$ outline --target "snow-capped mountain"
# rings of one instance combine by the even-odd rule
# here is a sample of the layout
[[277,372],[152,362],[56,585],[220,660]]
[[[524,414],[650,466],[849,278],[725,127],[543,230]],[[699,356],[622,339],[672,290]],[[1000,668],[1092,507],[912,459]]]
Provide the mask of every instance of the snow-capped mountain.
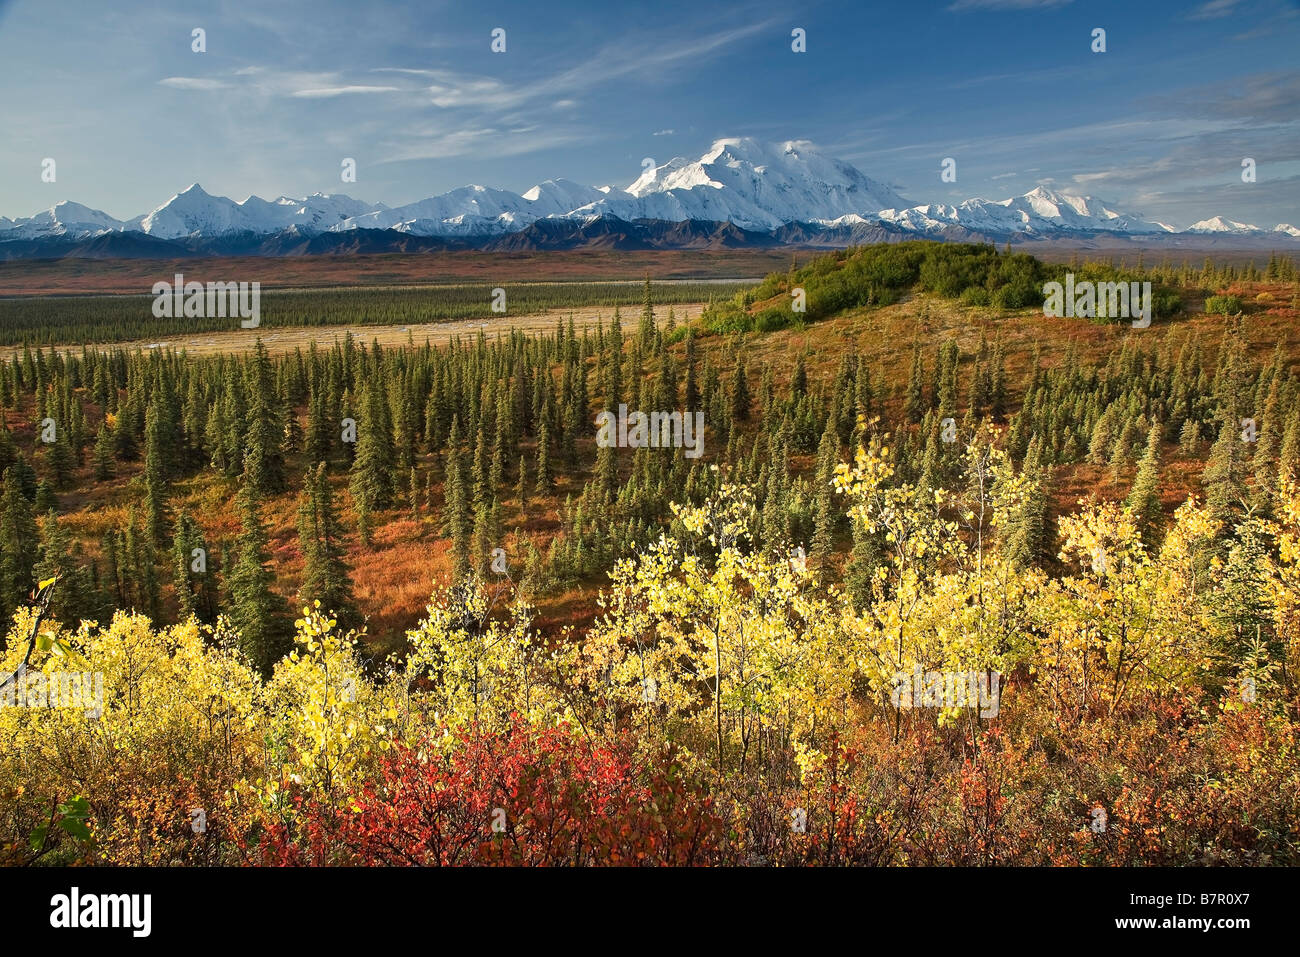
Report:
[[198,184],[194,184],[148,214],[131,221],[132,226],[142,232],[163,239],[194,237],[216,237],[245,232],[269,234],[293,227],[309,232],[324,231],[349,218],[385,208],[381,205],[368,204],[343,195],[329,195],[318,193],[301,200],[282,197],[270,202],[252,195],[241,203],[208,194]]
[[[1219,215],[1193,224],[1187,231],[1191,233],[1220,233],[1243,234],[1261,234],[1268,232],[1259,227],[1230,220]],[[1277,227],[1278,231],[1283,231],[1282,224]]]
[[747,138],[718,140],[697,162],[678,158],[645,172],[624,191],[612,192],[591,205],[574,210],[572,215],[614,215],[624,220],[653,219],[672,221],[699,220],[729,222],[746,229],[775,229],[789,222],[820,222],[907,204],[897,193],[844,162],[822,156],[807,143],[792,141],[768,146]]
[[544,215],[534,210],[532,204],[522,196],[511,191],[478,186],[465,186],[441,195],[398,207],[377,209],[345,219],[328,227],[333,231],[356,229],[392,229],[417,235],[470,235],[506,232],[522,228]]
[[[1219,217],[1203,220],[1183,232],[1091,197],[1070,195],[1041,186],[1021,196],[1000,200],[971,199],[958,204],[915,205],[848,163],[822,155],[802,140],[767,145],[748,138],[719,139],[696,161],[680,157],[647,169],[626,188],[586,186],[566,179],[547,180],[521,194],[474,184],[394,208],[335,193],[265,200],[253,195],[240,202],[209,194],[196,183],[148,213],[123,221],[76,203],[64,202],[28,218],[0,219],[0,243],[20,240],[7,247],[11,255],[34,255],[28,247],[90,239],[100,246],[151,249],[168,242],[195,248],[339,249],[442,241],[453,244],[603,242],[629,234],[626,225],[663,234],[657,241],[699,243],[704,235],[720,241],[841,245],[915,235],[943,239],[1082,239],[1110,235],[1144,238],[1198,234],[1247,243],[1300,239],[1300,229],[1283,223],[1271,231]],[[690,224],[727,225],[741,232],[719,232]]]
[[545,180],[524,193],[522,198],[532,204],[531,208],[541,216],[560,216],[602,199],[608,194],[612,187],[599,188],[586,186],[566,179]]
[[30,217],[11,220],[0,217],[0,237],[7,239],[31,239],[53,237],[77,238],[98,235],[108,232],[122,231],[127,228],[127,223],[116,219],[101,211],[73,202],[63,201]]
[[878,215],[879,220],[913,231],[924,233],[937,232],[946,227],[957,226],[976,232],[994,235],[1047,235],[1064,231],[1111,232],[1138,234],[1176,232],[1171,226],[1158,222],[1144,220],[1140,215],[1120,213],[1095,198],[1067,195],[1041,186],[1021,196],[999,201],[972,199],[955,206],[939,204],[900,209],[882,209]]
[[1291,238],[1300,238],[1300,228],[1286,223],[1277,224],[1272,230],[1249,224],[1233,221],[1219,215],[1196,223],[1187,229],[1187,233],[1258,237],[1281,236]]

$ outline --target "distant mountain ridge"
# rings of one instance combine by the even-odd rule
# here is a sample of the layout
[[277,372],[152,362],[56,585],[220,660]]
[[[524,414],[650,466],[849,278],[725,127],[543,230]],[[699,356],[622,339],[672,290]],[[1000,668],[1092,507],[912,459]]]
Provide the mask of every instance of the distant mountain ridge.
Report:
[[646,169],[628,188],[586,186],[566,179],[547,180],[521,194],[473,184],[396,208],[339,194],[316,193],[301,199],[282,196],[269,201],[253,195],[241,202],[209,194],[195,183],[150,212],[125,221],[68,200],[25,219],[0,218],[0,259],[71,255],[211,254],[303,255],[352,251],[433,248],[572,248],[576,245],[627,245],[623,248],[678,248],[786,244],[830,246],[918,237],[988,241],[1115,238],[1153,240],[1204,235],[1254,246],[1259,240],[1300,240],[1300,229],[1284,223],[1270,231],[1217,216],[1180,231],[1090,197],[1066,194],[1041,186],[1021,196],[997,201],[971,199],[956,205],[917,205],[845,162],[822,155],[802,140],[769,145],[740,138],[718,140],[697,161],[678,158]]

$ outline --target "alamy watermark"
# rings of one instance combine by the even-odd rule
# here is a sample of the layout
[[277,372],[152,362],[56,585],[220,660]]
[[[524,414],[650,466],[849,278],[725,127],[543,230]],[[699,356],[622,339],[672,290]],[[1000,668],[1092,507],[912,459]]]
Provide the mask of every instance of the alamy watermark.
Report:
[[1111,282],[1095,283],[1087,280],[1076,283],[1073,273],[1066,273],[1065,283],[1049,282],[1043,286],[1044,303],[1043,310],[1045,316],[1056,318],[1133,318],[1132,328],[1145,328],[1150,325],[1152,314],[1152,287],[1150,282]]
[[72,886],[68,894],[54,894],[50,899],[50,927],[58,929],[97,928],[117,928],[130,929],[134,938],[150,937],[152,900],[150,893],[97,894],[80,892],[79,886]]
[[87,716],[94,719],[102,718],[104,701],[103,672],[46,672],[31,670],[24,664],[0,685],[0,707],[51,708],[84,708]]
[[596,417],[597,433],[597,446],[603,448],[682,448],[686,458],[694,459],[703,454],[704,426],[704,415],[702,411],[691,413],[657,411],[648,413],[637,411],[628,413],[626,404],[619,403],[617,415],[609,411],[600,412]]
[[954,672],[923,671],[920,665],[916,665],[911,673],[901,671],[894,674],[891,700],[896,708],[957,708],[978,707],[982,717],[995,717],[1000,711],[1000,673],[984,671]]
[[184,281],[183,273],[174,275],[174,283],[160,281],[154,284],[151,291],[155,298],[152,309],[154,318],[213,318],[238,317],[242,328],[250,329],[260,327],[260,282],[212,282]]

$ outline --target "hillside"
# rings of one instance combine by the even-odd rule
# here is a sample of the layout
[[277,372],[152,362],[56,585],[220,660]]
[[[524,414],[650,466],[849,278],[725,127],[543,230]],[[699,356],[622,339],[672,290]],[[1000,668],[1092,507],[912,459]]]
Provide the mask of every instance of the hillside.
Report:
[[[1040,404],[1059,376],[1070,376],[1072,392],[1087,392],[1090,405],[1071,426],[1056,421],[1051,454],[1053,511],[1068,509],[1086,491],[1116,499],[1126,495],[1152,417],[1164,421],[1162,500],[1168,509],[1196,490],[1215,424],[1212,396],[1165,396],[1180,365],[1191,383],[1215,371],[1231,320],[1204,313],[1200,273],[1190,289],[1179,286],[1177,314],[1141,331],[1080,320],[1050,319],[1033,309],[992,310],[971,304],[964,288],[951,299],[909,284],[905,272],[893,284],[864,273],[864,297],[896,302],[831,310],[857,293],[841,279],[857,267],[854,255],[831,254],[794,274],[774,274],[754,290],[712,307],[692,328],[689,355],[681,312],[667,329],[668,309],[656,308],[657,329],[643,324],[625,349],[623,399],[653,396],[667,361],[680,391],[686,369],[711,432],[700,466],[721,463],[743,480],[766,484],[771,439],[783,428],[796,431],[785,452],[791,482],[809,482],[828,415],[836,414],[840,449],[852,448],[857,415],[873,421],[871,430],[901,438],[902,472],[918,468],[944,406],[968,437],[974,420],[993,411],[991,397],[971,395],[977,377],[989,391],[996,362],[1002,395],[991,421],[1008,431],[1020,458],[1033,431],[1022,411],[1028,389]],[[94,555],[103,534],[124,524],[128,506],[139,504],[151,370],[170,369],[183,414],[172,415],[169,468],[171,506],[194,512],[210,541],[230,544],[239,528],[235,511],[220,504],[235,494],[242,459],[220,470],[198,465],[222,457],[208,433],[231,376],[225,361],[200,360],[201,347],[184,360],[164,347],[155,355],[111,352],[103,363],[74,359],[72,392],[39,351],[16,352],[4,373],[10,460],[21,449],[58,496],[61,519]],[[527,361],[529,386],[548,364],[556,397],[547,421],[566,456],[553,464],[555,490],[529,496],[522,511],[514,487],[520,454],[529,472],[536,472],[540,429],[535,408],[527,411],[495,492],[510,549],[521,556],[526,539],[542,554],[575,538],[563,501],[581,497],[596,468],[595,432],[584,423],[602,408],[606,323],[597,316],[566,328],[560,312],[552,334],[523,343],[452,326],[437,336],[445,369]],[[350,547],[361,609],[372,616],[372,634],[392,638],[419,616],[432,583],[452,571],[443,530],[445,457],[426,419],[439,366],[426,351],[399,348],[415,336],[403,326],[401,335],[386,335],[380,380],[417,375],[405,400],[389,393],[390,419],[404,400],[413,419],[411,433],[396,450],[388,498],[409,505],[410,469],[414,467],[422,505],[413,519],[407,507],[382,510],[371,548]],[[310,382],[337,375],[334,422],[349,408],[357,416],[375,341],[349,340],[308,353],[309,336],[272,342],[261,376],[275,383],[277,422],[292,414],[297,426],[283,454],[284,489],[265,501],[278,591],[290,598],[298,588],[301,560],[293,518],[301,476],[309,460],[301,435],[311,427]],[[1230,338],[1253,369],[1291,368],[1300,351],[1291,282],[1229,279],[1225,275],[1203,277],[1249,303],[1249,322]],[[81,421],[70,452],[82,462],[59,479],[51,472],[54,452],[35,440],[39,418],[29,392],[42,379],[49,393],[79,400]],[[127,397],[135,442],[116,434],[112,480],[96,480],[91,462],[97,417],[123,411],[110,396],[114,374]],[[617,506],[639,526],[629,542],[649,535],[686,478],[652,470],[641,502]],[[1101,397],[1139,403],[1138,411],[1113,427],[1129,434],[1122,464],[1111,448],[1090,452]],[[579,592],[537,596],[542,608],[570,606],[609,566],[600,560],[578,573],[554,576],[581,585]],[[349,449],[335,439],[326,444],[346,517]],[[574,369],[587,366],[583,414],[568,411]],[[994,260],[1014,270],[1032,267],[1035,280],[1058,269],[1019,255]],[[809,287],[809,312],[798,316],[787,309],[791,280]],[[1135,362],[1155,371],[1134,398],[1124,368]],[[1178,444],[1189,402],[1202,434],[1199,443]],[[746,418],[732,406],[738,363],[745,369]],[[914,362],[921,366],[922,408],[908,409]],[[620,485],[634,472],[636,457],[619,465]],[[776,332],[711,332],[766,324]],[[479,454],[462,426],[463,456]],[[445,438],[453,413],[444,407],[438,425]],[[1264,395],[1250,398],[1251,409],[1263,418]],[[908,247],[890,247],[889,254],[907,256]],[[792,531],[811,517],[795,514]],[[482,455],[491,459],[494,435]]]
[[[265,346],[229,354],[23,348],[0,366],[0,602],[19,610],[41,578],[59,578],[42,612],[67,649],[107,670],[113,719],[142,729],[141,754],[152,758],[172,719],[184,724],[191,755],[214,749],[184,682],[218,686],[238,714],[211,718],[232,743],[209,778],[151,768],[141,779],[180,808],[193,792],[226,816],[202,859],[268,863],[386,861],[389,847],[331,816],[344,799],[361,802],[371,836],[394,824],[363,784],[436,773],[412,755],[437,746],[472,791],[482,765],[530,766],[543,751],[626,782],[630,829],[607,837],[624,854],[648,788],[693,821],[652,839],[656,854],[730,863],[1155,863],[1293,861],[1294,763],[1242,764],[1242,741],[1273,751],[1295,740],[1297,489],[1300,466],[1300,334],[1294,266],[1285,256],[1261,265],[1052,264],[988,247],[914,243],[836,252],[781,271],[684,321],[647,280],[640,308],[525,334],[504,324],[437,343],[380,344],[349,336],[272,354]],[[1064,273],[1153,282],[1157,312],[1151,326],[1043,316],[1041,283]],[[1001,677],[1006,708],[907,710],[889,700],[895,676],[916,669]],[[602,444],[599,413],[625,409],[700,414],[700,448]],[[93,792],[105,855],[127,855],[136,812],[105,777]],[[146,859],[197,862],[164,813]],[[136,707],[122,689],[137,654],[161,689]],[[326,848],[273,808],[283,791],[329,835]],[[1087,837],[1088,808],[1107,806],[1116,830],[1104,840]],[[20,654],[31,616],[20,609],[5,656]],[[43,739],[24,724],[15,753],[45,753]],[[792,837],[781,819],[802,808],[815,826]],[[1186,768],[1223,775],[1223,789],[1201,790]],[[868,816],[840,818],[841,785]],[[40,817],[40,801],[24,798],[21,823]],[[1253,832],[1220,823],[1225,818],[1261,821]],[[996,794],[997,814],[968,817]],[[277,727],[270,745],[247,728]],[[1081,743],[1110,735],[1103,752]]]

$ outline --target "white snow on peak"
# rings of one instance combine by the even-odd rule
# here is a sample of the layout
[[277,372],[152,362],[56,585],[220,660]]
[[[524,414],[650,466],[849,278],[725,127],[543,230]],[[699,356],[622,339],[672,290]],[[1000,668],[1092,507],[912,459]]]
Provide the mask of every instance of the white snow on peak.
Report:
[[539,216],[563,215],[574,209],[599,200],[605,195],[601,189],[587,186],[565,179],[549,179],[533,187],[522,194],[522,198],[532,205],[532,210]]
[[30,217],[14,219],[0,218],[0,227],[6,239],[31,239],[53,237],[86,237],[123,230],[127,224],[101,211],[71,201],[63,201]]
[[1129,233],[1158,233],[1175,231],[1165,223],[1144,220],[1140,214],[1121,213],[1094,197],[1062,193],[1040,185],[1024,195],[997,201],[970,199],[955,206],[937,204],[901,210],[891,209],[881,211],[879,218],[903,228],[921,232],[930,232],[949,226],[958,226],[977,232],[997,234],[1019,233],[1048,235],[1064,231],[1107,231]]
[[241,233],[270,234],[293,227],[310,232],[323,231],[351,217],[359,216],[384,207],[359,201],[345,195],[316,193],[303,200],[282,196],[271,202],[254,195],[239,203],[224,197],[213,196],[194,184],[142,218],[138,227],[144,232],[160,238],[211,237]]
[[679,221],[689,219],[728,221],[748,229],[772,229],[789,222],[833,220],[851,214],[873,213],[888,206],[904,206],[907,202],[887,186],[869,178],[848,163],[823,156],[804,140],[765,144],[748,137],[719,139],[695,162],[678,157],[645,172],[625,190],[633,199],[618,197],[606,200],[605,208],[574,212],[604,211],[625,219],[653,218]]
[[1211,218],[1194,223],[1187,231],[1194,233],[1220,233],[1243,234],[1264,232],[1259,227],[1230,220],[1219,215]]

